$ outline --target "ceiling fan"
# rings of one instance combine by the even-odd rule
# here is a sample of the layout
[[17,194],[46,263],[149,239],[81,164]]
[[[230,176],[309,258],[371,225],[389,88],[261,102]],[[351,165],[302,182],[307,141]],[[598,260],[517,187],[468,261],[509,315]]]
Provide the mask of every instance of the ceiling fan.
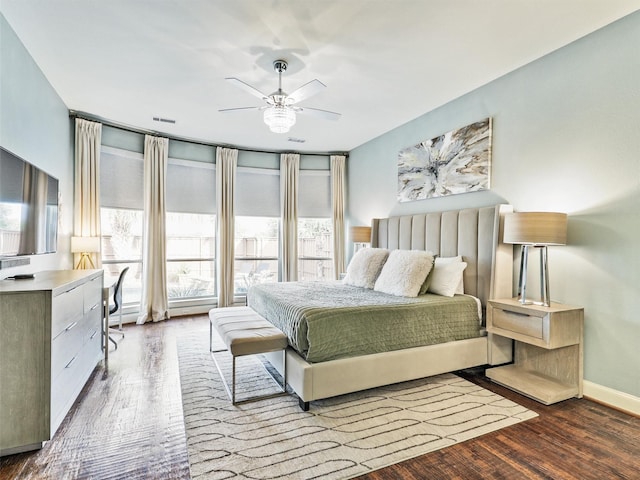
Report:
[[290,94],[285,93],[282,89],[282,73],[287,70],[288,63],[284,60],[276,60],[273,64],[274,69],[278,74],[278,90],[269,95],[264,94],[252,86],[234,77],[230,77],[225,79],[234,85],[255,96],[265,101],[268,104],[260,107],[241,107],[218,110],[222,112],[249,110],[262,110],[264,121],[273,133],[286,133],[296,122],[296,113],[308,114],[329,120],[338,120],[342,114],[325,110],[300,106],[295,104],[318,93],[327,86],[315,79],[301,86]]

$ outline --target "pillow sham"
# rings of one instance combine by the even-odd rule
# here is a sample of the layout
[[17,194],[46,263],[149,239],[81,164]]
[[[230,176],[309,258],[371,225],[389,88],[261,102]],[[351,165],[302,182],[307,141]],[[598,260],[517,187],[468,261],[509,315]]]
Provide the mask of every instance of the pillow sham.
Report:
[[[458,256],[454,257],[439,257],[435,263],[440,266],[452,263],[459,263],[463,262],[462,256]],[[463,277],[461,274],[460,280],[455,292],[457,294],[464,294],[464,286]]]
[[382,269],[378,278],[375,283],[374,290],[396,296],[415,297],[419,294],[420,289],[426,278],[432,268],[434,261],[434,257],[430,252],[415,250],[392,250]]
[[389,254],[389,250],[382,248],[364,248],[356,252],[348,265],[346,274],[343,280],[343,284],[373,289],[377,279]]
[[[419,294],[421,295],[427,293],[429,289],[430,284],[432,275],[436,268],[441,268],[443,265],[451,263],[459,263],[463,261],[462,256],[450,257],[440,257],[436,256],[434,266],[422,286]],[[455,292],[457,294],[464,294],[464,282],[462,276]]]
[[434,266],[434,270],[431,276],[428,292],[448,297],[452,297],[456,294],[462,279],[463,272],[467,266],[467,262],[453,262],[442,264],[437,267]]

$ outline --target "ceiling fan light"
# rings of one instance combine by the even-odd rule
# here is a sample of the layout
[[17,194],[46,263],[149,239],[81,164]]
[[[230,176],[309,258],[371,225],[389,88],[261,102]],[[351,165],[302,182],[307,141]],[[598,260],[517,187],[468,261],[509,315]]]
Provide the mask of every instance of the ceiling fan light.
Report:
[[295,113],[292,109],[277,105],[276,106],[272,106],[264,110],[263,118],[265,123],[269,126],[270,130],[275,133],[286,133],[296,122],[296,117]]

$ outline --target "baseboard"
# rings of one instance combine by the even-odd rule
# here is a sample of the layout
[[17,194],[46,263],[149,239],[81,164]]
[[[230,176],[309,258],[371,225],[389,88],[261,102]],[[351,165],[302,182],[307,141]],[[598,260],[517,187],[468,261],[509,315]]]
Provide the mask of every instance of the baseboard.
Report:
[[584,397],[594,401],[635,416],[640,417],[640,397],[638,397],[622,392],[585,380],[583,383],[583,391]]
[[194,306],[170,307],[169,309],[169,313],[172,318],[181,316],[190,315],[206,314],[214,306],[210,305],[198,305]]

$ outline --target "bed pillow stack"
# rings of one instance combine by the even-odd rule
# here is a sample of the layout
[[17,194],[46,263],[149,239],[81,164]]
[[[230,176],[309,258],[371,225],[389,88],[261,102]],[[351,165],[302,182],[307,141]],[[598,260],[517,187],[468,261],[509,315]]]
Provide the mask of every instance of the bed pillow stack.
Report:
[[418,296],[421,288],[434,263],[434,257],[430,252],[414,250],[393,250],[389,255],[375,283],[374,290],[397,296],[414,297]]
[[467,266],[461,256],[453,257],[437,257],[430,252],[417,250],[396,250],[390,251],[383,248],[363,248],[356,253],[349,264],[343,283],[349,285],[371,289],[396,296],[415,297],[427,293],[431,293],[443,296],[452,297],[456,294],[464,294],[463,273]]
[[358,251],[351,260],[347,268],[346,275],[343,281],[344,284],[373,289],[377,279],[389,255],[389,250],[382,248],[365,248]]

